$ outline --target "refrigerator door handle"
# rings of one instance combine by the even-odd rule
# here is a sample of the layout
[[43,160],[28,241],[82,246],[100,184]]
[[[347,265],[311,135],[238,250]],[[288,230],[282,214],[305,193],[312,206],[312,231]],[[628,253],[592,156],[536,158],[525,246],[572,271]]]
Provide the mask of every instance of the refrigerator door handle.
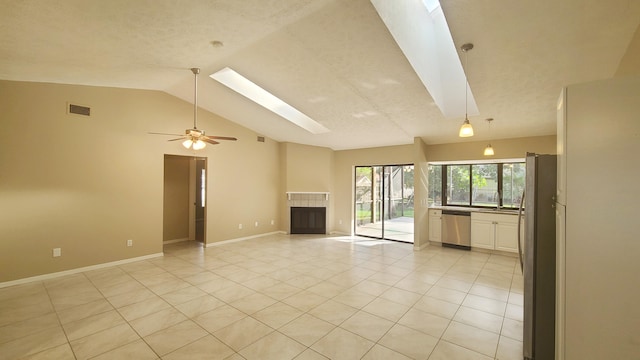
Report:
[[518,243],[518,249],[521,271],[523,274],[523,254],[521,240],[522,242],[521,235],[521,224],[522,214],[524,203],[525,197],[525,193],[523,190],[522,196],[520,201],[520,205],[518,209],[518,224],[517,229],[518,237],[517,235]]

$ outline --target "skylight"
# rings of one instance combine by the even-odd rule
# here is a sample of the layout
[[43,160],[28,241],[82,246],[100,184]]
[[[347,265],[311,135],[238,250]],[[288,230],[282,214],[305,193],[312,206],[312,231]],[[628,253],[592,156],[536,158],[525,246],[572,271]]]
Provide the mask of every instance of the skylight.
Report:
[[313,134],[319,134],[329,132],[330,130],[282,100],[251,81],[230,68],[226,67],[211,75],[210,77],[258,104],[287,120]]
[[465,112],[465,85],[468,92],[468,115],[477,115],[478,111],[473,95],[466,81],[459,53],[460,49],[454,44],[444,13],[438,0],[405,1],[371,0],[378,13],[405,56],[443,114],[447,118],[464,118]]
[[432,12],[440,7],[440,4],[438,0],[423,0],[423,3],[429,12],[429,13],[433,13]]

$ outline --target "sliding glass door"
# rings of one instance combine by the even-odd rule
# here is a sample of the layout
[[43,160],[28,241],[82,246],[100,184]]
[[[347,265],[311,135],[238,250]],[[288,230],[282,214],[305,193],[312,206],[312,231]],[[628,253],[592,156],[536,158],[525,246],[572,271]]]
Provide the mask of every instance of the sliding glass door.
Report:
[[389,166],[359,166],[355,168],[355,235],[387,239],[408,242],[413,242],[413,181],[414,169],[413,165],[393,165]]

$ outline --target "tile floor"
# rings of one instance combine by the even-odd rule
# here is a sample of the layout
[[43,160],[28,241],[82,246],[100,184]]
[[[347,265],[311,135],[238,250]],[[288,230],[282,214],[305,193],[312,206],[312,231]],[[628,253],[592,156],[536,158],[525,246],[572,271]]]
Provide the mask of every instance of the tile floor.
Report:
[[167,245],[164,257],[96,270],[40,282],[0,289],[0,359],[369,359],[522,359],[522,278],[516,258],[430,246],[421,251],[414,251],[411,244],[373,240],[364,238],[299,235],[274,235],[205,249],[192,242]]

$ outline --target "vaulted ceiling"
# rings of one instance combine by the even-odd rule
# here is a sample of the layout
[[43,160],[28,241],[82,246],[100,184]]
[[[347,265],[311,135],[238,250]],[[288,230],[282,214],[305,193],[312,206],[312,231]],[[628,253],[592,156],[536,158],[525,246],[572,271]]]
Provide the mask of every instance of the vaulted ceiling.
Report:
[[[440,0],[455,47],[471,41],[476,46],[467,56],[466,74],[479,112],[469,115],[477,135],[470,140],[456,137],[464,116],[445,117],[385,24],[376,0],[106,0],[0,0],[0,79],[161,90],[192,103],[193,99],[193,76],[188,68],[201,67],[198,105],[275,140],[323,146],[337,150],[412,143],[415,136],[429,144],[555,134],[555,104],[562,85],[628,75],[640,75],[640,2],[632,0],[563,0],[514,1]],[[284,100],[329,129],[327,133],[314,135],[292,124],[206,76],[225,67],[232,68]],[[192,124],[190,113],[176,120],[175,131],[180,132]],[[484,118],[494,118],[490,131]],[[213,41],[223,42],[223,46],[213,46]],[[413,4],[422,0],[402,0]],[[460,96],[465,94],[460,83]]]

